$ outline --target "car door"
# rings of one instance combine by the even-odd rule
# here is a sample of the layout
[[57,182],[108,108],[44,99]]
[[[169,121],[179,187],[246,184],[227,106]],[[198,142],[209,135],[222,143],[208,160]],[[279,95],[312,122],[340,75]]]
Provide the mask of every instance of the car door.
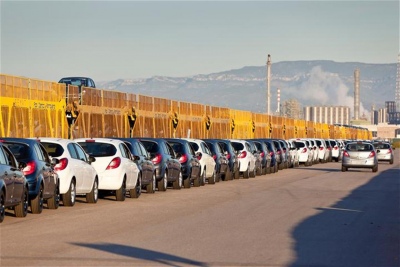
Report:
[[150,180],[152,178],[153,174],[154,165],[153,164],[149,159],[150,159],[150,155],[145,148],[140,142],[136,142],[134,145],[140,155],[139,156],[141,157],[142,161],[142,174],[145,179],[146,177],[146,180]]
[[90,164],[87,156],[83,149],[79,145],[74,143],[70,143],[70,144],[76,153],[76,155],[74,155],[74,161],[78,163],[76,163],[76,167],[78,168],[76,173],[81,171],[80,176],[81,174],[80,180],[81,190],[85,192],[91,191],[92,185],[93,187],[93,182],[96,175],[96,171],[94,169]]
[[207,177],[211,177],[214,171],[216,163],[213,157],[212,158],[212,153],[208,147],[205,142],[201,141],[200,144],[201,149],[204,157],[205,157],[206,161],[206,167],[207,165],[206,173]]
[[43,192],[44,194],[44,198],[48,198],[53,196],[55,191],[56,185],[56,175],[53,171],[53,169],[51,165],[50,159],[44,147],[38,142],[36,142],[33,146],[35,152],[38,160],[38,168],[42,175],[44,182],[44,188]]
[[139,171],[137,166],[133,159],[129,149],[128,148],[125,144],[126,143],[120,143],[118,146],[121,154],[123,167],[125,168],[125,172],[127,176],[126,185],[127,189],[131,189],[135,187],[137,182],[138,176]]
[[164,144],[165,146],[164,148],[169,156],[168,163],[168,167],[169,171],[171,169],[173,170],[173,174],[169,177],[177,179],[179,177],[181,170],[181,165],[177,159],[174,151],[170,144],[169,145],[166,141]]
[[6,190],[5,201],[5,205],[12,203],[14,200],[14,182],[13,173],[11,170],[11,166],[10,166],[6,155],[4,151],[2,146],[0,146],[0,177],[4,182]]

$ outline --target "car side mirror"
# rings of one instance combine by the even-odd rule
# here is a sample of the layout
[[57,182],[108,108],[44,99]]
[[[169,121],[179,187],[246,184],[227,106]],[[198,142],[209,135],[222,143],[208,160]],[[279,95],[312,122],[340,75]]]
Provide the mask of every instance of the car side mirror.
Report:
[[380,150],[378,148],[377,153],[380,153]]
[[89,163],[95,162],[96,160],[96,158],[90,155],[89,158]]

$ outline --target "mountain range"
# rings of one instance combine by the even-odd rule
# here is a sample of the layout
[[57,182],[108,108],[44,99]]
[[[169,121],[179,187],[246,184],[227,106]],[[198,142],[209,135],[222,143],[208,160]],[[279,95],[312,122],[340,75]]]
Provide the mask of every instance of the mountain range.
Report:
[[[353,111],[354,101],[354,73],[357,68],[360,74],[360,94],[361,110],[360,115],[369,113],[373,104],[377,108],[383,108],[386,101],[394,101],[395,96],[397,64],[373,64],[354,62],[337,62],[326,60],[317,60],[313,61],[289,61],[279,62],[271,64],[270,100],[272,113],[277,109],[277,89],[280,89],[281,105],[285,100],[295,99],[303,106],[349,106]],[[174,100],[204,104],[260,113],[265,113],[267,106],[267,87],[266,82],[267,70],[266,66],[247,66],[242,68],[208,74],[201,74],[188,77],[175,77],[155,76],[143,79],[120,79],[112,81],[97,82],[99,88],[170,99]]]

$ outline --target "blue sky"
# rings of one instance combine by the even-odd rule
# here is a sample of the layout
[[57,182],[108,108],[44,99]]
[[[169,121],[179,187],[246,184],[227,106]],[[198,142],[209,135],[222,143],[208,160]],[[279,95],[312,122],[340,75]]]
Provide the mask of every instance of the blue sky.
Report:
[[339,62],[396,63],[399,50],[399,1],[258,1],[254,2],[228,1],[120,1],[5,1],[1,0],[1,73],[55,81],[66,76],[88,76],[97,81],[107,81],[121,78],[126,79],[147,78],[156,75],[178,77],[211,73],[251,66],[262,66],[266,64],[267,55],[271,54],[272,62],[303,60],[333,60]]

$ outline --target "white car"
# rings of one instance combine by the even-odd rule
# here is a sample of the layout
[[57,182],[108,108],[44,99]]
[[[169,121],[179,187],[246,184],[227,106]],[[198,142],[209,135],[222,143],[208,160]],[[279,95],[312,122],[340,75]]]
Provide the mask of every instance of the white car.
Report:
[[308,145],[306,140],[299,140],[295,139],[296,140],[293,140],[295,145],[298,149],[299,151],[299,163],[303,163],[306,166],[311,166],[312,164],[313,157],[313,153],[310,149],[309,145]]
[[321,163],[326,163],[329,156],[329,153],[327,149],[325,141],[322,139],[315,139],[316,141],[317,146],[318,150],[318,154],[319,160]]
[[205,184],[205,180],[207,179],[209,184],[215,184],[216,180],[216,163],[214,159],[211,151],[207,145],[203,140],[198,139],[186,138],[181,138],[188,141],[190,141],[189,142],[196,154],[197,159],[200,161],[201,168],[200,175],[202,177],[201,182],[203,186]]
[[87,155],[80,145],[74,141],[69,139],[51,138],[38,138],[38,140],[44,147],[50,156],[59,160],[59,163],[53,168],[59,177],[59,188],[64,206],[74,206],[76,199],[76,195],[86,195],[86,199],[88,203],[96,203],[98,199],[98,176],[96,171],[92,165],[92,163],[95,159]]
[[338,162],[341,156],[342,151],[341,151],[339,143],[335,140],[333,139],[328,139],[331,145],[332,156],[332,160],[335,160],[335,162]]
[[255,177],[256,175],[256,158],[254,154],[252,153],[251,146],[247,141],[238,139],[230,139],[231,143],[234,148],[238,153],[239,165],[239,172],[243,174],[243,178]]
[[96,159],[92,164],[98,173],[99,181],[99,190],[108,190],[115,191],[117,201],[125,201],[126,192],[128,190],[131,198],[138,198],[141,193],[141,178],[139,174],[139,169],[129,149],[123,141],[115,139],[99,138],[94,138],[90,139],[84,138],[74,139],[81,145],[85,152]]
[[299,165],[299,160],[300,152],[298,148],[295,145],[293,140],[285,140],[288,145],[290,152],[289,152],[291,159],[291,166],[289,167],[298,167]]

